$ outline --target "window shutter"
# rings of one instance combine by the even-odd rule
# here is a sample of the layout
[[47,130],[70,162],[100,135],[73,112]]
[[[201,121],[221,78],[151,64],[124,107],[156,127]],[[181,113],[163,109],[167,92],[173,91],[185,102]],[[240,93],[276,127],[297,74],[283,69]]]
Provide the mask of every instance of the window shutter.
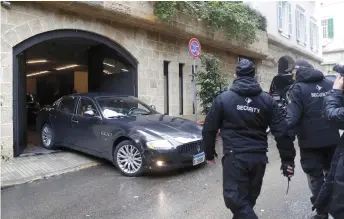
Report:
[[283,7],[283,3],[282,1],[278,1],[277,4],[277,8],[278,24],[278,30],[282,31],[283,29],[283,15],[282,11]]
[[296,16],[296,38],[299,42],[300,40],[300,13],[297,9],[295,14]]
[[288,26],[289,28],[288,33],[290,37],[292,34],[292,18],[291,7],[291,3],[288,2],[287,4],[289,5],[287,5],[288,9],[288,23],[289,25]]
[[319,31],[319,27],[317,26],[316,25],[315,38],[315,45],[317,49],[318,51],[319,49],[319,33],[320,35]]
[[310,21],[310,26],[309,24],[310,28],[309,26],[310,32],[310,46],[312,50],[314,47],[314,42],[313,44],[314,40],[313,42],[314,36],[314,30],[312,21]]
[[303,34],[304,39],[303,43],[306,44],[307,42],[307,38],[308,36],[307,31],[307,27],[306,18],[304,14],[302,14],[303,18],[303,30],[304,36]]
[[331,40],[334,36],[333,18],[329,18],[331,19],[328,19],[328,38],[331,38]]

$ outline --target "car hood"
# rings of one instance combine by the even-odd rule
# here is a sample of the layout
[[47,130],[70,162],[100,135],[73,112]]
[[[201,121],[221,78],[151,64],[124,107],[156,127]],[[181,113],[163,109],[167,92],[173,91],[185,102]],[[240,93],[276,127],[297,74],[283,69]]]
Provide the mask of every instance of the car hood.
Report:
[[173,145],[178,145],[199,140],[202,138],[202,127],[195,122],[178,117],[176,117],[160,114],[155,114],[151,115],[145,115],[132,117],[128,117],[121,120],[129,126],[145,136],[147,141],[163,139],[169,140]]

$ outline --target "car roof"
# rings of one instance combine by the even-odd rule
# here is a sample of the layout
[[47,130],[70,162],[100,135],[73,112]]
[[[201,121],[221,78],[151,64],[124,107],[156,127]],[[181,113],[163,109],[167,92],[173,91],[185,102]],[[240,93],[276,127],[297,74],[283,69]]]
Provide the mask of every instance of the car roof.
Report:
[[110,97],[108,96],[115,97],[132,97],[134,96],[126,95],[114,95],[113,93],[99,92],[90,92],[88,93],[78,93],[67,95],[65,96],[72,96],[87,97],[91,98],[102,97]]

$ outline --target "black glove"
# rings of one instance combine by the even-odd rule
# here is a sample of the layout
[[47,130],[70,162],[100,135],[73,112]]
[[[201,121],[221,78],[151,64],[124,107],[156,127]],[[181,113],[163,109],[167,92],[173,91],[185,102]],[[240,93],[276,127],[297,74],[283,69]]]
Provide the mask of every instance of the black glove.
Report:
[[208,161],[215,160],[213,159],[218,158],[218,155],[215,150],[214,150],[211,155],[210,155],[206,153],[206,160]]
[[294,174],[294,168],[295,168],[294,164],[282,163],[281,167],[282,173],[285,177],[289,177],[288,178],[293,176]]

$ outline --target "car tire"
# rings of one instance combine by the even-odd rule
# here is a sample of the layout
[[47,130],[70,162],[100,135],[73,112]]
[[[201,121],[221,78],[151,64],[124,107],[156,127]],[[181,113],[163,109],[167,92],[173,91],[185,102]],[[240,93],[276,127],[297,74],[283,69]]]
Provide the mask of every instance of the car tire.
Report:
[[135,177],[142,176],[144,171],[144,159],[141,151],[139,147],[135,145],[134,141],[126,140],[121,142],[120,142],[116,147],[114,151],[113,158],[113,162],[116,167],[120,170],[123,175],[130,177]]
[[46,123],[42,126],[40,133],[41,143],[41,145],[45,148],[51,150],[55,149],[54,137],[54,132],[50,124]]

